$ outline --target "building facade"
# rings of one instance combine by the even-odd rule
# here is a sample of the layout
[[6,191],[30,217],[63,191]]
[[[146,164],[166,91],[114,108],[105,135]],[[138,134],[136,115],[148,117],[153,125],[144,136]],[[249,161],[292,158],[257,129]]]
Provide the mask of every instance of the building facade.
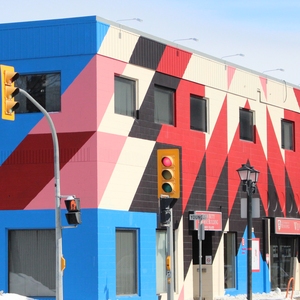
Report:
[[[174,240],[174,299],[189,300],[199,296],[199,248],[197,224],[189,220],[189,214],[205,214],[205,238],[202,243],[202,296],[207,299],[246,293],[247,255],[247,220],[240,215],[245,196],[236,170],[247,162],[260,172],[255,199],[258,215],[253,218],[253,246],[252,250],[253,292],[268,292],[277,287],[286,289],[291,277],[297,290],[300,285],[299,271],[300,189],[298,182],[299,159],[300,91],[296,86],[145,34],[97,17],[88,17],[9,24],[0,24],[0,41],[3,46],[0,51],[0,64],[13,66],[20,75],[16,85],[31,94],[50,114],[59,135],[61,195],[75,195],[81,199],[82,224],[74,229],[63,229],[63,252],[66,264],[63,277],[64,299],[151,299],[166,298],[167,285],[166,272],[166,229],[158,223],[159,203],[157,192],[157,149],[179,149],[181,165],[181,195],[173,208]],[[53,144],[50,129],[44,117],[24,96],[18,95],[15,99],[20,102],[15,121],[0,120],[1,154],[0,223],[1,258],[0,290],[46,299],[55,299],[55,213],[53,159]]]

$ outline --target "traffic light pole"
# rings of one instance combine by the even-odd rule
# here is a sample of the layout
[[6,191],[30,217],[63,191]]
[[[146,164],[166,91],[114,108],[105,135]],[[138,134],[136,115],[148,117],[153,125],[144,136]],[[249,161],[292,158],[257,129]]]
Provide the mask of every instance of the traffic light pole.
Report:
[[171,262],[171,270],[167,272],[167,300],[173,300],[174,296],[174,264],[173,245],[173,217],[172,208],[170,208],[170,216],[171,220],[169,225],[167,228],[167,256],[170,256]]
[[19,91],[22,94],[29,100],[43,113],[47,120],[49,124],[51,130],[53,142],[54,150],[54,167],[55,189],[55,228],[56,250],[56,300],[63,300],[62,269],[62,262],[61,264],[62,256],[62,228],[61,224],[60,203],[60,177],[59,154],[59,147],[57,135],[53,122],[48,112],[29,94],[24,90],[20,88]]

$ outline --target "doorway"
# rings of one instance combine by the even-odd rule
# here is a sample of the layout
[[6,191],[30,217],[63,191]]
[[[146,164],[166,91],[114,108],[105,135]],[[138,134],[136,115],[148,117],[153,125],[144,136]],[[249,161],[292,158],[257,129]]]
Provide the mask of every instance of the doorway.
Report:
[[278,235],[271,235],[270,271],[271,279],[271,289],[274,290],[278,287],[282,290],[286,290],[289,279],[294,276],[294,262],[296,258],[297,249],[297,238],[291,236],[285,237]]

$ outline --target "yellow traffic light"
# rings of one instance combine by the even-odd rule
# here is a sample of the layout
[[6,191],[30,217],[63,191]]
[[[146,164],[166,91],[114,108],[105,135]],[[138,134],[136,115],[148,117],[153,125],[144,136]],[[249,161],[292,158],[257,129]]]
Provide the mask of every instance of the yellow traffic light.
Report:
[[157,149],[157,171],[158,193],[158,198],[164,196],[168,196],[171,198],[180,198],[180,158],[178,149]]
[[1,91],[2,113],[2,119],[7,120],[11,120],[12,122],[15,118],[15,111],[19,106],[19,102],[14,101],[14,97],[19,93],[19,89],[18,88],[14,86],[14,82],[19,78],[19,73],[18,73],[14,71],[14,67],[10,66],[0,65],[1,79]]

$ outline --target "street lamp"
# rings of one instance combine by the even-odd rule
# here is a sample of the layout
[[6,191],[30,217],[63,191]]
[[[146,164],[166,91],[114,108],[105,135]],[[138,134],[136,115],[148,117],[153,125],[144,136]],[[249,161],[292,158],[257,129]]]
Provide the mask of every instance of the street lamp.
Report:
[[259,172],[251,166],[247,164],[243,164],[241,168],[237,169],[240,179],[242,183],[243,191],[247,193],[247,300],[252,300],[252,196],[254,192],[255,194],[256,188],[256,184],[258,180]]

